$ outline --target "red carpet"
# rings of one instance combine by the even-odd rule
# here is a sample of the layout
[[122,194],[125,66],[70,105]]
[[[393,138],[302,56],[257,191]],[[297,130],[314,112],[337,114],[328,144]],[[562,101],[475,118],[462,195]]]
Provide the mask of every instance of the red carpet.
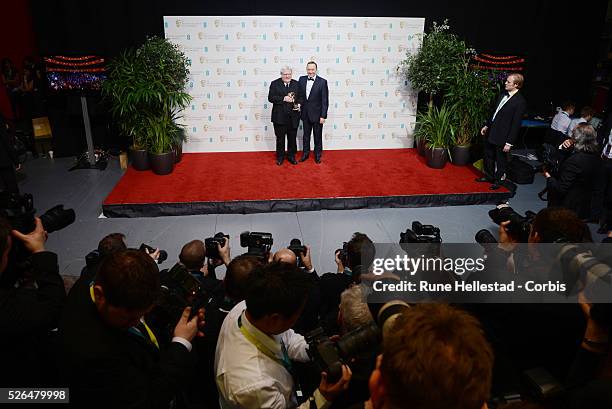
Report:
[[266,211],[317,210],[323,208],[347,208],[417,206],[487,203],[494,203],[510,194],[505,188],[491,193],[488,184],[473,181],[480,173],[472,167],[459,167],[449,164],[442,170],[428,168],[415,149],[379,150],[356,150],[324,151],[321,164],[315,164],[312,153],[308,161],[293,166],[285,160],[282,166],[275,165],[275,152],[221,153],[186,153],[171,175],[157,176],[150,171],[140,172],[130,167],[105,201],[103,207],[106,215],[118,217],[151,216],[170,214],[227,213],[248,213]]

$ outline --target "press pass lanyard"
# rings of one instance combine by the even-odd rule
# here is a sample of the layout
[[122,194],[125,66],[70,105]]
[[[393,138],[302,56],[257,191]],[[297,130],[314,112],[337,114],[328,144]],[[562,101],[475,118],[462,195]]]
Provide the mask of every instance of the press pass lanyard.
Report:
[[[159,344],[155,335],[143,319],[141,319],[140,322],[144,328],[148,336],[150,341],[158,350],[160,349]],[[131,333],[144,338],[145,336],[142,330],[136,327],[132,327],[128,329]],[[89,289],[91,299],[95,304],[95,298],[94,294],[93,283],[91,283]]]
[[296,394],[299,400],[303,395],[300,384],[293,370],[286,346],[282,340],[280,341],[281,347],[281,351],[283,355],[282,359],[278,358],[275,354],[253,335],[242,323],[242,316],[239,316],[238,321],[238,325],[242,333],[248,341],[250,341],[258,350],[271,359],[284,367],[290,374],[293,377],[296,389]]

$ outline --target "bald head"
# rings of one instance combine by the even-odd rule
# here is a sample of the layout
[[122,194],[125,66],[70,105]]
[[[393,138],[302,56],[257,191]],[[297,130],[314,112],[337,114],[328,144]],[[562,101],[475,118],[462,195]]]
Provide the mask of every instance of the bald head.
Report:
[[273,261],[276,262],[282,262],[295,265],[297,264],[297,258],[294,252],[290,250],[287,248],[283,248],[275,253],[273,257]]
[[203,267],[206,255],[204,243],[200,240],[194,240],[184,245],[179,256],[180,262],[189,270],[195,271],[199,270]]

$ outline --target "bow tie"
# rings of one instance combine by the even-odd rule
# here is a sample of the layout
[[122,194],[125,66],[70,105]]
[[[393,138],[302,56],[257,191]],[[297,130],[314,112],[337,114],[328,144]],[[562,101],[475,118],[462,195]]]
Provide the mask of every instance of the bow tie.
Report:
[[314,81],[314,78],[308,77],[308,81]]

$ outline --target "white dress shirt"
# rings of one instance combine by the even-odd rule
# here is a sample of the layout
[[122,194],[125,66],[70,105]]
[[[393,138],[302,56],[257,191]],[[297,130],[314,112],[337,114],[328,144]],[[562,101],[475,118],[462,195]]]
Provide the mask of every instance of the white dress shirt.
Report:
[[[305,362],[309,360],[306,350],[307,344],[303,336],[297,334],[291,329],[281,334],[271,337],[260,331],[247,320],[245,313],[246,305],[244,301],[235,306],[226,317],[221,328],[217,344],[215,359],[215,373],[221,408],[278,409],[293,408],[297,406],[295,395],[293,378],[289,371],[279,362],[283,357],[281,349],[281,341],[286,347],[290,360]],[[239,317],[244,328],[279,360],[274,360],[259,349],[245,337],[238,324]],[[317,389],[312,398],[319,409],[328,408],[331,403],[326,400]],[[310,409],[310,401],[305,401],[299,408]]]
[[559,111],[554,117],[551,124],[551,128],[560,132],[567,135],[570,135],[569,129],[571,121],[571,119],[568,113],[564,111]]
[[306,99],[308,99],[312,88],[316,80],[316,76],[317,75],[313,76],[314,81],[309,81],[307,76],[306,94]]
[[568,135],[571,135],[576,127],[580,124],[583,123],[587,123],[587,121],[585,118],[579,117],[581,118],[573,119],[572,119],[568,128]]

